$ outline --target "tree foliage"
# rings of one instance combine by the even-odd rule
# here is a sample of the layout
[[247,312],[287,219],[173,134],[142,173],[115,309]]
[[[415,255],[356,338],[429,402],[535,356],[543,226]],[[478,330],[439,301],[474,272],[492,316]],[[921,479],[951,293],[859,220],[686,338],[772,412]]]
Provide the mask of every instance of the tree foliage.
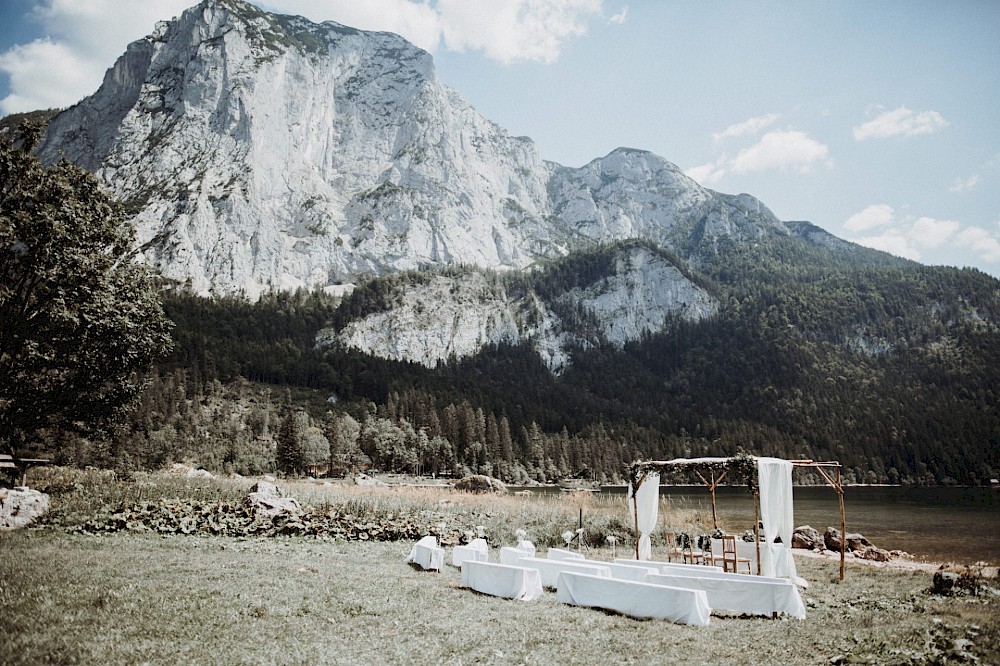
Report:
[[169,323],[162,311],[158,294],[146,270],[133,261],[134,231],[123,219],[119,206],[100,189],[94,176],[64,161],[46,168],[30,152],[37,140],[39,129],[24,125],[20,147],[0,138],[0,446],[13,450],[34,444],[44,429],[92,432],[120,421],[142,386],[141,373],[169,347]]

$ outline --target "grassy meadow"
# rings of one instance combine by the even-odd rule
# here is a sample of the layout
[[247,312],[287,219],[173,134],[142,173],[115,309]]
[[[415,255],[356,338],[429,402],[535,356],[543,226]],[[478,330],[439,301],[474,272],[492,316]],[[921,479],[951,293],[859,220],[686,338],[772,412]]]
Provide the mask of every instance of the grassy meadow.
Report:
[[[1000,662],[1000,599],[994,594],[946,598],[929,594],[931,575],[924,571],[899,571],[850,562],[845,583],[838,582],[838,560],[796,557],[800,572],[811,584],[802,594],[808,610],[805,621],[714,614],[710,627],[698,628],[648,621],[559,604],[551,592],[529,603],[487,597],[459,587],[459,571],[449,566],[441,573],[425,572],[403,563],[411,542],[345,540],[322,537],[250,537],[169,534],[130,530],[94,535],[77,528],[118,503],[195,497],[237,502],[250,482],[142,477],[123,482],[91,471],[92,478],[48,469],[32,484],[53,491],[53,518],[49,524],[0,535],[0,664],[440,664],[599,664],[608,663],[775,664]],[[581,506],[593,543],[602,529],[615,530],[629,519],[623,503],[573,495],[549,499],[460,495],[441,489],[365,489],[305,484],[279,484],[304,503],[349,509],[369,516],[405,514],[424,522],[445,521],[461,532],[483,524],[493,545],[513,542],[513,530],[524,527],[539,546],[576,527]],[[704,517],[674,513],[665,505],[660,525],[695,525]],[[584,546],[589,558],[611,559],[610,546]]]

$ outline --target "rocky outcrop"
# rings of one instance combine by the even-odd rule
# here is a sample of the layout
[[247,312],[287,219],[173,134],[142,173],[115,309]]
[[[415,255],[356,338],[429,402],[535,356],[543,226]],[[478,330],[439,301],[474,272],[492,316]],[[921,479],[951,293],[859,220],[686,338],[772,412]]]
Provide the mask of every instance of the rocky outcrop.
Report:
[[[588,347],[597,341],[619,345],[662,331],[674,316],[693,322],[718,312],[718,300],[687,277],[662,254],[640,245],[621,247],[615,255],[610,273],[584,286],[571,289],[555,297],[553,305],[548,304],[532,291],[509,294],[498,274],[473,270],[435,275],[406,288],[391,308],[352,321],[339,332],[325,328],[316,338],[320,346],[340,343],[383,358],[418,362],[429,367],[449,359],[471,356],[490,345],[530,343],[551,371],[558,373],[568,364],[570,346]],[[581,313],[597,326],[583,336],[560,318],[557,311]]]
[[504,483],[497,479],[483,475],[472,475],[459,480],[454,486],[454,490],[476,494],[491,493],[506,494],[508,490]]
[[245,499],[245,505],[256,516],[270,519],[276,516],[284,514],[294,515],[300,512],[302,507],[296,498],[285,497],[281,490],[274,484],[266,481],[258,481],[250,490]]
[[823,550],[826,546],[824,538],[817,530],[808,525],[795,528],[792,537],[792,548],[814,550]]
[[825,547],[829,550],[840,552],[842,546],[841,533],[838,529],[831,527],[827,527],[823,536]]
[[0,485],[0,531],[7,531],[26,526],[47,512],[49,508],[49,495],[27,487],[7,488]]

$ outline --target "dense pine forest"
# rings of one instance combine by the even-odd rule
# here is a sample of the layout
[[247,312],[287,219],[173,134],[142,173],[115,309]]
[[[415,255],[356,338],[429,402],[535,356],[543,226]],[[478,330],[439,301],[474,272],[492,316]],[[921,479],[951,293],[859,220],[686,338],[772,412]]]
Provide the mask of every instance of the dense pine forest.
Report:
[[[165,310],[174,324],[174,350],[151,373],[148,389],[127,425],[105,441],[60,441],[60,456],[70,462],[150,469],[183,459],[217,471],[253,474],[271,471],[338,475],[364,469],[440,475],[489,474],[513,483],[580,478],[601,482],[618,481],[632,459],[747,453],[793,458],[836,459],[845,464],[845,480],[858,483],[981,484],[1000,475],[1000,283],[979,271],[921,266],[863,250],[839,257],[790,238],[768,246],[766,255],[732,247],[690,274],[724,303],[720,314],[698,322],[674,321],[665,331],[619,348],[587,335],[593,344],[575,349],[570,369],[555,377],[528,345],[492,347],[475,356],[430,367],[375,358],[343,347],[317,348],[316,332],[391,306],[400,289],[430,278],[429,270],[399,274],[361,284],[342,302],[321,292],[274,292],[255,302],[236,297],[206,299],[177,287],[164,292]],[[558,294],[607,274],[616,246],[579,253],[527,274],[492,275],[511,291],[530,290],[552,303]],[[586,312],[568,325],[586,327]]]

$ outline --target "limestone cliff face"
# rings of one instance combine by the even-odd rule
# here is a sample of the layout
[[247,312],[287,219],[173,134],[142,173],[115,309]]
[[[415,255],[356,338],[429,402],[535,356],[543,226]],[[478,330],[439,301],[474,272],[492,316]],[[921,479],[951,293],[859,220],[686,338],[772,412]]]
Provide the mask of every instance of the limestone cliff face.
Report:
[[96,173],[109,189],[128,205],[146,248],[143,258],[170,279],[189,280],[199,293],[245,292],[252,297],[267,289],[328,285],[411,268],[464,264],[497,269],[520,269],[583,245],[634,238],[649,239],[665,247],[691,247],[721,235],[741,239],[784,228],[756,199],[718,195],[698,186],[670,163],[647,152],[622,148],[577,170],[542,161],[531,139],[510,136],[437,80],[430,55],[393,34],[360,31],[331,22],[315,24],[301,18],[268,14],[240,0],[205,0],[172,22],[159,24],[151,35],[130,45],[95,94],[53,118],[40,152],[48,161],[63,155]]
[[[530,343],[551,371],[558,373],[569,363],[571,347],[587,347],[595,340],[569,326],[533,291],[515,297],[508,293],[501,278],[474,270],[456,277],[436,275],[426,283],[408,288],[393,308],[351,322],[341,331],[323,330],[317,342],[322,345],[340,343],[380,357],[415,361],[431,367],[452,357],[461,358],[475,354],[488,345]],[[643,247],[631,247],[618,252],[612,273],[583,288],[573,288],[554,299],[584,313],[598,325],[595,339],[620,345],[663,330],[671,316],[695,320],[717,313],[719,305],[715,298],[689,280],[664,257]]]
[[91,170],[133,211],[142,242],[157,238],[145,258],[168,277],[191,280],[198,291],[259,293],[263,289],[327,284],[359,275],[456,262],[515,269],[528,265],[535,254],[561,251],[539,223],[545,212],[547,168],[528,139],[512,138],[435,79],[431,57],[394,34],[362,32],[333,23],[313,24],[299,18],[267,14],[237,0],[207,0],[131,46],[108,73],[100,91],[53,119],[40,154],[50,160],[61,154]]

